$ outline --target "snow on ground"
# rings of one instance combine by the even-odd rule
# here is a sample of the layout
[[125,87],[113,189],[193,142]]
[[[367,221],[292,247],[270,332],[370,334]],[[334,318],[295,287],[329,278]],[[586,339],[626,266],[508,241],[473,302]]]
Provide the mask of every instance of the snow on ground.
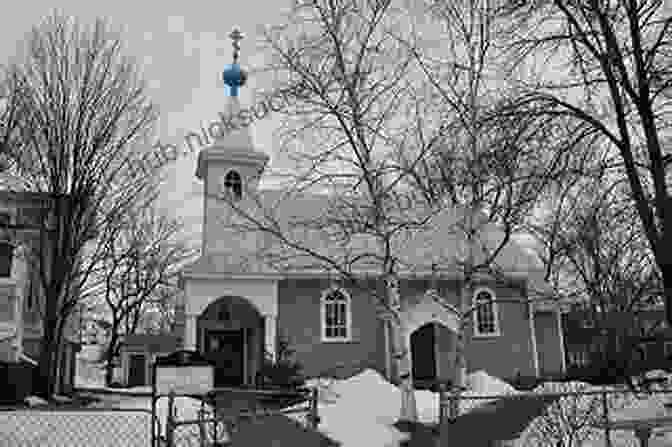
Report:
[[[102,395],[99,395],[100,401],[90,405],[91,408],[107,408],[136,409],[151,410],[151,398],[147,396]],[[176,421],[198,420],[198,413],[201,408],[201,401],[193,398],[179,396],[174,399],[175,417]],[[160,425],[160,433],[165,436],[165,423],[167,419],[168,411],[168,397],[162,397],[157,400],[156,411],[156,415]],[[203,405],[207,415],[213,414],[213,410],[208,404]],[[194,428],[194,433],[196,433],[196,426],[189,426]]]
[[[405,434],[399,431],[393,425],[399,415],[400,409],[400,390],[385,380],[380,374],[368,368],[357,375],[345,380],[332,381],[328,387],[324,387],[324,393],[318,390],[318,396],[323,395],[318,404],[318,413],[321,419],[319,430],[327,436],[340,443],[342,447],[371,446],[395,446],[409,437]],[[290,415],[298,419],[300,415]]]
[[[467,376],[466,382],[468,390],[462,393],[463,398],[460,403],[460,413],[466,413],[486,404],[497,400],[497,398],[485,399],[469,399],[470,397],[479,396],[496,396],[518,394],[519,392],[513,386],[498,378],[489,375],[483,370],[473,372]],[[438,421],[438,417],[434,421]]]
[[[375,447],[396,447],[409,437],[393,427],[400,413],[400,390],[374,370],[366,370],[346,380],[324,379],[311,379],[306,385],[319,388],[318,413],[321,418],[319,430],[345,447],[354,447],[365,445]],[[672,395],[643,395],[637,396],[629,394],[625,397],[610,397],[610,420],[616,420],[665,415],[664,402],[672,399]],[[469,397],[488,395],[505,395],[519,393],[511,385],[482,371],[477,371],[467,376],[467,390],[463,394],[462,414],[497,398],[470,401]],[[582,411],[597,420],[601,414],[601,396],[569,399],[563,400],[562,412],[549,420],[555,424],[568,420],[568,415]],[[438,422],[438,396],[430,391],[420,390],[415,392],[419,421],[432,424]],[[150,409],[151,401],[148,397],[111,395],[102,395],[103,401],[95,405],[99,407],[136,408]],[[548,382],[534,389],[533,393],[603,390],[605,387],[593,386],[584,382]],[[201,405],[200,401],[180,396],[176,401],[178,420],[196,419]],[[542,418],[536,418],[515,444],[519,446],[546,445],[534,436],[536,427],[543,422]],[[612,431],[613,447],[628,447],[637,445],[632,432]],[[583,447],[603,446],[604,442],[601,429],[585,428],[586,442]],[[158,400],[157,411],[163,434],[167,411],[167,398]],[[650,447],[670,445],[671,433],[663,436],[652,437]],[[650,371],[646,377],[672,377],[663,371]],[[111,389],[117,392],[139,392],[148,391],[146,386],[128,390]],[[300,420],[304,415],[291,413],[290,417]],[[652,385],[654,389],[660,389],[662,385]],[[606,387],[609,391],[614,387]]]
[[[319,390],[318,395],[318,413],[321,418],[319,430],[345,447],[356,447],[364,445],[375,447],[388,447],[397,446],[409,437],[404,433],[399,431],[393,425],[399,417],[401,392],[397,387],[387,381],[376,371],[368,369],[346,380],[314,379],[307,382],[308,386],[317,386]],[[463,393],[464,397],[488,395],[514,394],[518,392],[510,385],[482,371],[476,371],[468,376],[467,381],[468,390]],[[416,390],[415,395],[419,422],[433,424],[438,421],[438,397],[436,393],[424,390]],[[484,400],[467,400],[463,404],[463,411],[467,412],[494,399]]]
[[[363,445],[374,447],[397,447],[409,436],[393,427],[400,413],[400,390],[388,382],[377,371],[365,370],[359,374],[346,380],[324,379],[309,380],[307,385],[319,388],[318,413],[321,418],[319,430],[345,447],[357,447]],[[610,420],[657,416],[666,414],[664,404],[668,400],[672,400],[672,395],[636,395],[629,394],[625,397],[610,399]],[[482,371],[476,371],[467,377],[468,390],[462,394],[467,398],[462,407],[463,413],[492,400],[469,400],[469,396],[518,394],[511,385]],[[584,411],[597,417],[601,415],[601,396],[567,399],[563,401],[563,413],[550,421],[567,420],[567,413]],[[426,423],[436,423],[438,419],[438,396],[434,393],[422,390],[415,392],[419,421]],[[101,407],[136,408],[151,409],[149,397],[102,395],[103,401],[94,406]],[[534,389],[535,393],[600,390],[605,388],[581,382],[548,382]],[[196,419],[201,405],[200,401],[184,397],[176,398],[178,420]],[[545,445],[533,436],[536,424],[541,424],[541,418],[536,418],[516,444],[520,446]],[[637,445],[631,432],[613,431],[612,438],[614,447],[627,447]],[[604,442],[601,430],[589,428],[590,437],[584,447],[602,446]],[[167,412],[167,398],[158,400],[157,411],[163,433]],[[655,447],[671,444],[672,437],[672,433],[652,438],[650,446]],[[672,377],[663,371],[651,371],[647,377]],[[290,417],[300,420],[304,415],[291,413]],[[141,387],[133,392],[144,391]],[[661,385],[652,385],[655,390]]]
[[99,387],[104,385],[104,362],[100,362],[101,351],[101,347],[94,345],[84,345],[76,357],[76,363],[75,386],[92,388]]
[[80,381],[76,387],[84,391],[89,391],[93,392],[98,391],[103,391],[112,392],[118,394],[152,394],[152,388],[150,385],[144,386],[140,386],[125,388],[107,387],[97,382],[88,382]]
[[24,401],[28,406],[33,407],[47,405],[48,403],[47,401],[37,396],[32,395],[25,397]]

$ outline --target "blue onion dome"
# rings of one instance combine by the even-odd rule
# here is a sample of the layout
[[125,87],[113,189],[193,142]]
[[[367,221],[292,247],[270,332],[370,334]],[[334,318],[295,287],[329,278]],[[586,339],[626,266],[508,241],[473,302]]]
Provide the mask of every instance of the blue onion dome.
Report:
[[225,70],[223,71],[222,78],[225,84],[230,87],[231,91],[231,96],[237,96],[238,88],[243,86],[247,79],[247,72],[241,68],[237,63],[235,63],[226,66]]

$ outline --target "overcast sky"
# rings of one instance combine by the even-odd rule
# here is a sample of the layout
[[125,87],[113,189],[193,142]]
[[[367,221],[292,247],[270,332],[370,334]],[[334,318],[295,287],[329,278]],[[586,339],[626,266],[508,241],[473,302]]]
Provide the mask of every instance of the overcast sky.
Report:
[[[107,18],[112,26],[122,30],[126,46],[125,53],[136,57],[146,80],[150,82],[148,94],[160,109],[159,134],[162,141],[180,145],[186,133],[214,120],[225,105],[227,95],[220,77],[224,66],[232,61],[232,46],[228,35],[234,27],[239,27],[245,36],[241,44],[241,65],[263,63],[263,54],[255,53],[255,35],[259,26],[282,23],[282,10],[291,4],[289,0],[258,0],[207,2],[195,2],[171,0],[157,1],[118,0],[107,2],[84,0],[61,0],[57,2],[42,0],[33,0],[28,2],[13,2],[11,10],[0,15],[0,63],[7,63],[16,52],[17,43],[22,40],[28,31],[56,7],[64,14],[75,16],[89,24],[97,17]],[[194,176],[196,156],[194,155],[177,162],[167,170],[168,182],[166,186],[164,204],[178,215],[198,223],[201,212],[200,182]],[[273,163],[274,142],[273,133],[278,124],[272,118],[253,124],[252,131],[256,146],[270,155]],[[240,95],[243,105],[250,104],[255,81],[252,77]]]

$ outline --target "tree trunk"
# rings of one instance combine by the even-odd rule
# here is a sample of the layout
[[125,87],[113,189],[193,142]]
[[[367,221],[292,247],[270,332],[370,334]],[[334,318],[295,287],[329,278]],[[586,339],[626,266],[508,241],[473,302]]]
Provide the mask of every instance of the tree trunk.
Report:
[[53,394],[62,394],[62,383],[63,379],[62,375],[63,371],[61,370],[62,358],[64,354],[63,333],[65,322],[65,318],[60,318],[57,324],[54,340],[55,351],[54,352],[54,385]]
[[399,292],[398,279],[394,274],[388,274],[385,282],[387,299],[390,307],[395,312],[395,317],[392,322],[391,327],[393,345],[393,358],[399,378],[399,386],[401,394],[401,409],[399,419],[400,421],[417,422],[417,409],[414,392],[412,372],[409,348],[407,344],[408,337],[407,330],[404,323],[400,320],[401,309]]
[[107,348],[106,359],[107,361],[105,367],[105,384],[108,388],[110,386],[114,378],[114,365],[113,361],[114,359],[119,338],[118,333],[118,327],[114,324],[111,330],[111,335],[109,343]]
[[56,378],[55,375],[56,368],[55,361],[58,348],[56,344],[56,322],[47,320],[44,326],[44,332],[40,344],[40,353],[38,361],[38,374],[36,386],[37,394],[48,400],[54,394]]
[[[668,259],[668,263],[664,264],[661,269],[663,278],[663,282],[665,291],[665,301],[666,319],[669,325],[672,326],[672,259]],[[672,258],[672,256],[667,255],[668,258]]]
[[465,333],[469,303],[467,298],[470,288],[471,278],[466,278],[461,290],[460,297],[460,321],[458,331],[456,335],[455,360],[455,366],[454,385],[453,395],[454,399],[451,401],[450,414],[451,419],[457,418],[459,414],[461,390],[466,387],[467,370],[466,359],[466,346]]

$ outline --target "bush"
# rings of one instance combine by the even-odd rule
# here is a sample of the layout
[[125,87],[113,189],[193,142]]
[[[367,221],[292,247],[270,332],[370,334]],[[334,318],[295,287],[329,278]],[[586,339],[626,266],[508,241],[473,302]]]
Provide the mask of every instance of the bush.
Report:
[[293,355],[295,351],[290,348],[289,344],[286,340],[281,338],[278,342],[278,349],[276,363],[273,362],[270,353],[268,353],[260,372],[262,386],[268,386],[273,388],[294,389],[301,388],[305,383],[305,378],[302,373],[302,365],[293,359]]

